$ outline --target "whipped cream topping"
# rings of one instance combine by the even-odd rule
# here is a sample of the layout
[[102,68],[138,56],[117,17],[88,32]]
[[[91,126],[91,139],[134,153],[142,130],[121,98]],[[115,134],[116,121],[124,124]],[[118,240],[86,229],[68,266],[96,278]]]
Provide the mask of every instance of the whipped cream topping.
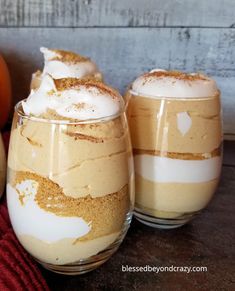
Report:
[[188,74],[176,71],[167,71],[159,69],[154,69],[148,73],[144,74],[139,77],[133,82],[132,87],[131,93],[135,95],[140,95],[152,98],[164,97],[171,98],[203,98],[215,96],[219,91],[217,87],[216,82],[212,79],[202,74],[198,74],[194,73]]
[[42,46],[40,49],[44,56],[44,67],[42,75],[49,74],[55,79],[66,78],[80,78],[89,75],[94,74],[99,72],[96,64],[89,59],[68,51],[56,50],[51,50]]
[[123,99],[119,93],[102,83],[91,81],[80,81],[77,79],[61,79],[68,83],[72,80],[76,82],[74,86],[67,86],[58,89],[55,82],[51,76],[45,75],[42,80],[40,87],[36,90],[32,90],[28,98],[21,103],[25,114],[39,117],[44,114],[49,110],[52,110],[61,117],[72,119],[81,120],[101,118],[117,114],[121,111],[124,105]]

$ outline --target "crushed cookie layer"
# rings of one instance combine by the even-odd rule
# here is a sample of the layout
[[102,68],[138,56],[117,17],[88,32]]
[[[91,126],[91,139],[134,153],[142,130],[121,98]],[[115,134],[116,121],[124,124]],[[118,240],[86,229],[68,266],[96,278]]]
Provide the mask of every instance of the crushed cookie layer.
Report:
[[221,156],[221,147],[214,149],[212,152],[208,153],[197,153],[199,154],[193,153],[183,153],[171,152],[155,150],[150,150],[138,149],[134,148],[133,151],[134,155],[147,154],[161,157],[165,157],[173,159],[188,160],[202,160],[209,159],[214,157]]
[[[81,217],[88,223],[92,223],[92,228],[90,232],[83,237],[78,239],[77,241],[82,241],[92,239],[118,231],[122,228],[126,215],[130,208],[129,187],[127,184],[117,192],[108,194],[104,196],[93,198],[89,195],[85,197],[77,198],[67,196],[63,193],[63,189],[59,185],[48,178],[41,176],[35,173],[20,171],[15,173],[15,177],[12,183],[13,188],[18,184],[26,180],[32,180],[38,183],[37,194],[36,192],[35,201],[42,210],[53,213],[58,216],[69,217]],[[19,196],[20,203],[21,202],[23,197]]]

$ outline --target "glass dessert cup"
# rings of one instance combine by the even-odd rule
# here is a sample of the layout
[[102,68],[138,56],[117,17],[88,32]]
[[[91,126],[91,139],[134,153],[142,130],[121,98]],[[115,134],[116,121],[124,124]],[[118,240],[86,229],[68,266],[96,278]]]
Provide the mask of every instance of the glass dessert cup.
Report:
[[220,96],[219,92],[216,96],[201,98],[169,98],[163,97],[153,98],[137,95],[129,89],[125,97],[129,101],[128,116],[134,156],[135,172],[135,190],[136,190],[134,215],[138,220],[147,225],[158,228],[167,229],[179,227],[188,222],[206,207],[216,190],[219,180],[222,161],[222,130]]
[[0,199],[3,194],[5,187],[6,170],[6,159],[4,146],[1,133],[0,134]]
[[125,113],[101,119],[86,120],[79,122],[47,120],[24,115],[20,101],[15,108],[15,113],[11,133],[8,162],[7,201],[10,218],[15,234],[24,248],[42,265],[49,270],[59,273],[72,275],[85,273],[96,268],[105,262],[118,248],[125,236],[131,222],[134,199],[134,183],[133,160],[128,127]]

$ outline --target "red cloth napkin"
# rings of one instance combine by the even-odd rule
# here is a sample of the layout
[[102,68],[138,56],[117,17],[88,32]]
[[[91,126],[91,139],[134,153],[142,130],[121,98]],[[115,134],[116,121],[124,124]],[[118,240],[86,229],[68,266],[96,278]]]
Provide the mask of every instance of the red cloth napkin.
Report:
[[[36,263],[30,256],[23,248],[19,243],[12,229],[10,222],[7,208],[5,198],[2,198],[0,202],[0,290],[3,291],[7,290],[11,291],[16,290],[28,291],[35,290],[49,290],[49,289]],[[9,132],[3,135],[4,142],[7,149],[9,137]]]

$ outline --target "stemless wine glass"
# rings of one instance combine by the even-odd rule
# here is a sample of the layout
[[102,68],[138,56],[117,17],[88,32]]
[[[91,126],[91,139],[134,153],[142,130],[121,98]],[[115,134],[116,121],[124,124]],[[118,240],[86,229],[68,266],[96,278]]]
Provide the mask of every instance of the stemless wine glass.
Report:
[[79,122],[65,121],[55,121],[26,116],[22,110],[22,104],[20,101],[15,108],[15,113],[11,132],[8,163],[7,200],[10,218],[15,233],[23,247],[40,263],[46,268],[58,273],[69,274],[81,274],[92,270],[107,260],[117,249],[123,240],[131,221],[134,199],[132,153],[126,116],[124,112],[107,118],[88,120]]
[[[212,96],[189,98],[181,97],[157,96],[159,91],[155,90],[156,96],[150,96],[134,92],[131,86],[125,97],[129,101],[128,116],[134,155],[136,190],[134,215],[141,222],[150,226],[167,229],[178,227],[188,222],[208,204],[216,190],[220,176],[222,159],[222,130],[220,96],[219,90]],[[149,78],[144,85],[152,81],[154,77],[165,78],[164,74],[149,72]],[[171,86],[175,86],[176,79],[173,83],[168,82]],[[180,82],[185,86],[187,79]],[[164,80],[160,79],[161,84],[165,85]],[[185,78],[193,79],[194,75]],[[204,77],[198,77],[204,82]],[[179,74],[172,72],[172,76]]]
[[5,185],[6,169],[6,159],[4,146],[1,133],[0,134],[0,199],[4,191]]

